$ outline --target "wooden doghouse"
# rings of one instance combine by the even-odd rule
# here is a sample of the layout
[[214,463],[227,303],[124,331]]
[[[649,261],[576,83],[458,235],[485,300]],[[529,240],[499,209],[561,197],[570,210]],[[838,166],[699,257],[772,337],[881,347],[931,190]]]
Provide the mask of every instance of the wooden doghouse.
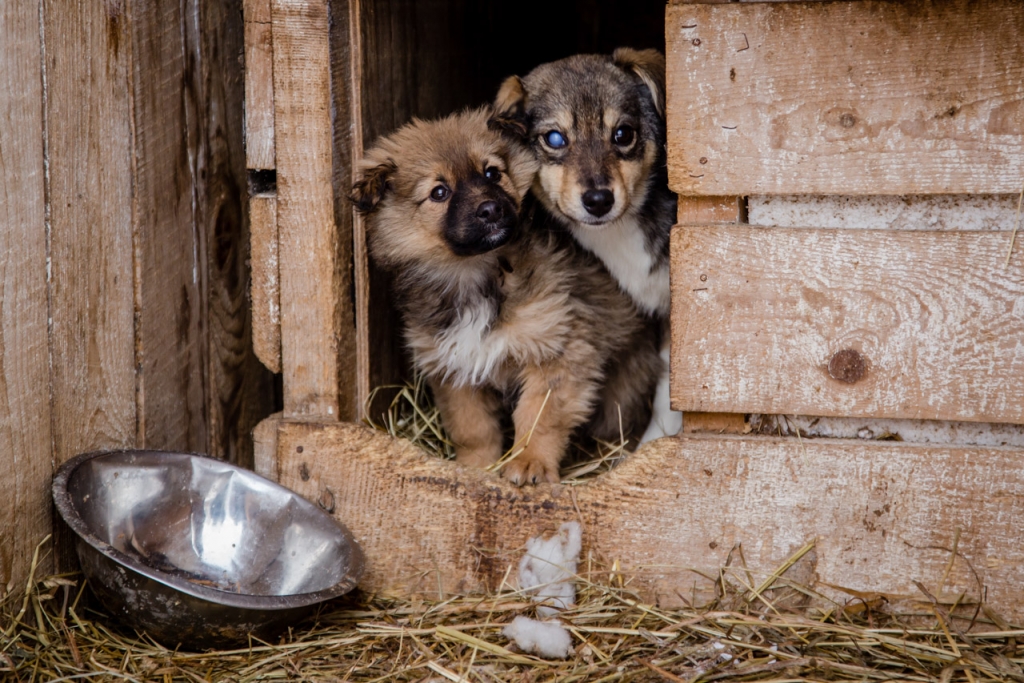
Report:
[[[487,99],[502,77],[553,56],[530,54],[526,65],[503,60],[521,26],[497,9],[472,11],[465,2],[407,3],[382,0],[249,0],[246,5],[248,160],[257,191],[252,197],[256,345],[267,366],[283,371],[284,412],[258,427],[256,469],[316,501],[354,531],[369,558],[365,589],[439,595],[496,588],[527,538],[573,518],[584,523],[586,552],[631,578],[644,595],[663,604],[709,597],[719,569],[739,545],[754,582],[801,553],[800,581],[840,600],[868,592],[920,597],[916,580],[942,599],[982,595],[1014,617],[1024,617],[1024,430],[1024,281],[1024,245],[1011,249],[1017,200],[1024,178],[1024,6],[1012,1],[670,4],[650,20],[638,4],[575,3],[610,26],[625,15],[653,21],[666,38],[670,183],[681,199],[672,245],[672,392],[674,408],[686,411],[684,435],[647,444],[615,470],[583,485],[515,488],[492,475],[429,458],[414,447],[355,424],[373,386],[391,380],[401,364],[385,282],[368,261],[362,227],[344,200],[362,146],[408,119]],[[558,44],[563,54],[596,49],[584,27]],[[620,44],[643,40],[643,30],[625,22]],[[515,3],[536,27],[542,5]]]

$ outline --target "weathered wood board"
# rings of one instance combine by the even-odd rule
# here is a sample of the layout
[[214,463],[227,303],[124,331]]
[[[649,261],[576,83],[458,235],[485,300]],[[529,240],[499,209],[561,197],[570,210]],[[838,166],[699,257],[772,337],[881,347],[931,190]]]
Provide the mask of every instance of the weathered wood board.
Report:
[[123,5],[42,3],[45,44],[47,147],[51,274],[50,295],[53,420],[53,460],[58,464],[78,453],[99,448],[134,445],[137,431],[134,317],[134,250],[139,246],[133,233],[132,178],[133,153],[129,79],[132,27]]
[[[367,556],[367,573],[360,585],[366,590],[435,596],[495,589],[521,556],[524,542],[533,535],[554,530],[562,521],[579,520],[584,528],[584,557],[591,556],[603,568],[616,561],[646,598],[665,604],[711,597],[714,586],[697,571],[714,577],[738,542],[754,579],[761,579],[808,542],[817,542],[801,581],[842,601],[844,595],[834,587],[907,596],[917,594],[913,581],[920,581],[937,595],[978,597],[981,582],[988,590],[988,600],[1013,618],[1024,616],[1024,553],[1018,532],[1024,520],[1024,473],[1020,449],[923,446],[896,443],[733,437],[664,438],[645,445],[617,469],[584,485],[514,488],[493,475],[429,457],[410,444],[353,424],[285,423],[280,424],[278,444],[281,483],[316,501],[352,530]],[[945,584],[940,586],[958,530],[958,554]]]
[[200,135],[197,144],[197,227],[206,240],[201,271],[206,283],[206,304],[203,316],[207,337],[207,423],[209,442],[205,452],[249,468],[252,464],[252,428],[276,407],[274,377],[260,362],[253,351],[249,294],[249,225],[245,192],[247,177],[244,143],[244,85],[243,65],[238,57],[244,52],[244,31],[241,0],[210,2],[187,0],[186,16],[198,19],[185,21],[183,27],[197,68],[190,73],[196,98]]
[[672,398],[676,409],[827,416],[861,416],[1024,423],[1024,254],[1017,251],[1007,269],[1008,234],[998,232],[854,230],[710,226],[677,228],[673,235],[672,256],[673,289]]
[[[49,497],[51,443],[46,269],[45,192],[43,145],[41,53],[38,3],[21,2],[0,4],[0,122],[0,241],[0,540],[0,597],[19,586],[31,563],[33,548],[50,530]],[[45,559],[41,571],[52,571],[52,558]]]
[[135,320],[136,392],[137,412],[135,446],[148,448],[199,451],[207,449],[207,399],[203,284],[199,277],[203,238],[199,231],[195,189],[198,183],[195,149],[199,128],[196,104],[181,85],[188,76],[188,40],[182,28],[188,17],[185,6],[146,0],[133,3],[130,23],[132,55],[130,81],[134,138],[132,147],[134,256],[136,309]]
[[247,169],[275,169],[274,117],[273,64],[273,54],[271,8],[271,0],[245,0],[243,4],[244,20],[245,64],[245,143]]
[[251,275],[252,338],[254,351],[262,363],[273,372],[281,373],[281,330],[278,245],[278,235],[276,218],[277,200],[275,195],[257,195],[249,197]]
[[323,415],[337,419],[341,407],[338,382],[337,306],[339,266],[336,262],[337,235],[332,184],[332,136],[330,104],[330,59],[328,41],[328,1],[272,0],[274,115],[277,176],[277,220],[279,235],[282,367],[288,379],[283,388],[286,415]]
[[[679,196],[677,208],[677,219],[679,224],[735,223],[744,221],[744,197],[686,196]],[[743,414],[695,412],[691,411],[683,415],[683,431],[690,434],[703,432],[718,433],[745,433],[748,429]],[[670,328],[670,335],[674,333]]]
[[913,2],[743,3],[670,6],[667,11],[668,114],[670,186],[681,194],[829,194],[1016,193],[1024,182],[1024,40],[1024,4],[1013,0]]

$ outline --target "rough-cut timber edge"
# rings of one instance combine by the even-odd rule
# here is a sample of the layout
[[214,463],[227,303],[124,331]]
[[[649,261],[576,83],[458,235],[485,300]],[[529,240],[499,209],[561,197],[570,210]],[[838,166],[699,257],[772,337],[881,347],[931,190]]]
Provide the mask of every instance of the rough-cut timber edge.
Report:
[[275,168],[273,68],[273,50],[270,0],[243,0],[245,56],[245,143],[247,168],[265,170]]
[[1008,240],[1003,232],[852,230],[801,228],[762,228],[722,225],[677,228],[672,237],[673,307],[673,406],[708,411],[1024,423],[1024,353],[1018,342],[1024,334],[1024,255],[1017,253],[1007,269],[1004,264]]
[[915,0],[911,2],[745,3],[669,6],[666,17],[670,187],[686,194],[841,194],[1018,193],[1024,174],[1024,42],[1024,6],[1016,0],[930,2]]
[[[665,606],[711,597],[714,578],[737,543],[756,583],[808,542],[817,543],[794,578],[840,601],[850,596],[835,587],[906,597],[918,595],[915,579],[941,598],[977,597],[984,585],[988,601],[1012,618],[1024,617],[1024,555],[1018,532],[1024,522],[1024,453],[1016,449],[921,446],[897,443],[726,436],[666,438],[646,444],[614,471],[579,487],[551,486],[517,489],[491,474],[427,456],[411,444],[354,424],[280,421],[278,425],[279,482],[318,504],[351,530],[367,555],[367,573],[360,585],[364,590],[410,596],[476,593],[497,588],[531,536],[555,530],[560,523],[578,519],[584,528],[584,557],[618,564],[645,598]],[[943,582],[957,533],[957,557]]]
[[332,186],[332,141],[330,107],[330,69],[327,0],[272,0],[275,145],[277,170],[280,292],[281,302],[282,367],[287,380],[284,384],[284,410],[287,415],[316,415],[337,419],[341,408],[339,392],[337,299],[341,290],[336,262],[337,234]]
[[277,201],[274,195],[256,195],[249,198],[251,259],[251,301],[253,330],[252,339],[254,351],[262,363],[275,374],[281,372],[281,340],[279,274],[278,269],[278,235],[276,219]]
[[[47,324],[47,237],[45,229],[45,205],[41,55],[38,2],[0,3],[0,122],[0,155],[0,324],[0,540],[0,597],[9,587],[21,589],[32,559],[33,546],[50,531],[51,424]],[[39,572],[53,571],[52,555],[44,558]]]
[[[745,202],[743,197],[691,196],[679,196],[677,206],[677,223],[682,224],[739,223],[745,221]],[[747,433],[749,429],[743,414],[688,411],[683,414],[683,431],[690,434],[703,432],[718,433]],[[670,329],[670,336],[675,334],[674,329]],[[672,369],[673,375],[679,371]]]
[[276,482],[279,478],[279,471],[277,459],[277,437],[279,428],[283,418],[283,413],[277,412],[261,421],[254,429],[252,435],[254,446],[254,459],[253,468],[254,472]]

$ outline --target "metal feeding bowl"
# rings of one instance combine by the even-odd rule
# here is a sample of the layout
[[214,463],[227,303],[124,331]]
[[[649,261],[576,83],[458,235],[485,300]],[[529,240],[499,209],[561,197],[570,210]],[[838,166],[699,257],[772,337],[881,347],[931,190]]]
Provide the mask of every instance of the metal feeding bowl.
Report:
[[62,465],[52,485],[56,508],[77,536],[76,547],[88,584],[107,608],[130,625],[169,646],[204,647],[232,645],[246,641],[250,633],[265,640],[302,617],[318,603],[351,591],[363,572],[363,556],[352,535],[321,510],[293,492],[247,470],[211,458],[181,453],[134,450],[83,454]]

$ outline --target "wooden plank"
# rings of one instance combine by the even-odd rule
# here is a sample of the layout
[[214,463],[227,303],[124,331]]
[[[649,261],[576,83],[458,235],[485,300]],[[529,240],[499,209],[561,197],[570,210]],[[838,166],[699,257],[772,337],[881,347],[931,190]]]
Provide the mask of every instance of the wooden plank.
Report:
[[252,169],[275,169],[274,128],[273,54],[270,0],[244,0],[245,82],[245,129],[246,167]]
[[[50,504],[51,452],[46,263],[47,259],[43,149],[42,88],[39,3],[21,2],[0,4],[0,121],[0,203],[0,283],[0,501],[0,594],[23,589],[35,545],[51,530]],[[44,574],[53,570],[52,557],[45,558],[41,570]]]
[[254,452],[253,469],[256,473],[273,481],[278,481],[279,477],[277,450],[279,428],[283,418],[282,413],[278,412],[268,417],[259,423],[253,430]]
[[356,215],[348,198],[355,176],[355,163],[362,152],[359,82],[356,65],[360,58],[358,37],[359,27],[359,0],[329,0],[330,23],[330,93],[334,124],[332,131],[332,186],[336,227],[335,273],[337,288],[334,297],[335,303],[338,381],[339,391],[339,420],[359,420],[368,395],[359,375],[360,359],[359,337],[357,329],[357,280],[360,267],[356,259]]
[[831,416],[858,416],[1024,423],[1024,348],[1018,343],[1024,333],[1024,255],[1017,251],[1009,268],[1003,267],[1009,239],[1006,233],[762,228],[715,226],[675,230],[672,249],[673,295],[672,400],[675,408],[710,411]]
[[[712,581],[699,575],[716,577],[732,548],[741,543],[747,569],[760,580],[808,542],[817,541],[799,578],[808,586],[839,599],[849,598],[834,587],[921,598],[912,581],[920,581],[936,594],[953,599],[963,591],[968,602],[976,600],[983,583],[990,602],[1015,619],[1024,616],[1024,553],[1018,532],[1024,520],[1024,472],[1019,449],[936,447],[884,442],[778,439],[763,437],[686,437],[648,442],[614,471],[580,487],[542,486],[516,489],[493,475],[429,457],[410,445],[355,424],[283,423],[278,434],[282,484],[319,503],[352,530],[367,556],[367,573],[360,586],[367,591],[406,594],[470,593],[495,588],[521,555],[525,540],[573,519],[583,522],[585,555],[595,558],[597,569],[615,561],[643,597],[664,605],[680,603],[680,595],[703,602],[714,596]],[[958,553],[946,581],[942,582],[958,530]]]
[[677,201],[677,224],[703,224],[719,222],[726,222],[735,223],[744,221],[743,197],[693,196],[680,195]]
[[321,415],[336,418],[339,414],[339,397],[336,299],[338,266],[335,252],[337,241],[332,184],[332,144],[329,85],[330,71],[327,0],[272,0],[275,116],[282,342],[282,364],[284,375],[284,407],[286,415]]
[[257,195],[249,198],[251,250],[251,299],[253,332],[252,336],[254,352],[263,364],[274,373],[281,373],[281,345],[278,237],[276,218],[277,202],[275,195]]
[[253,464],[252,428],[279,406],[274,377],[260,362],[253,349],[249,295],[249,220],[245,189],[247,181],[243,116],[244,84],[243,66],[238,57],[245,50],[241,0],[214,2],[187,0],[188,14],[200,19],[187,25],[186,39],[198,68],[192,71],[192,89],[199,104],[196,118],[199,129],[196,154],[200,181],[197,190],[197,212],[201,238],[206,246],[204,257],[207,283],[205,320],[208,332],[207,413],[210,454],[247,467]]
[[[136,298],[135,250],[141,248],[132,218],[133,161],[130,74],[132,39],[130,20],[124,3],[66,3],[43,0],[44,94],[49,217],[49,271],[52,464],[58,465],[82,451],[134,446],[140,429],[137,399],[134,318]],[[62,524],[55,526],[55,568],[62,572],[76,566],[71,534]]]
[[191,95],[184,86],[188,76],[184,5],[143,0],[133,3],[131,16],[132,56],[132,110],[134,117],[134,220],[136,232],[136,319],[135,323],[138,402],[137,447],[198,452],[207,452],[205,326],[200,256],[201,246],[195,211],[197,122]]
[[51,296],[51,336],[54,461],[58,464],[84,450],[134,445],[136,437],[135,347],[133,317],[132,130],[129,99],[130,23],[123,4],[43,2],[50,224]]
[[[743,197],[688,196],[682,195],[678,197],[677,220],[679,224],[703,224],[719,222],[739,223],[745,220],[745,202]],[[689,434],[706,432],[713,433],[747,433],[749,429],[743,414],[715,413],[688,411],[683,416],[683,431]]]
[[879,0],[862,2],[677,5],[667,9],[669,170],[671,188],[685,194],[842,194],[1019,193],[1024,173],[1024,4],[1011,0],[890,3]]

